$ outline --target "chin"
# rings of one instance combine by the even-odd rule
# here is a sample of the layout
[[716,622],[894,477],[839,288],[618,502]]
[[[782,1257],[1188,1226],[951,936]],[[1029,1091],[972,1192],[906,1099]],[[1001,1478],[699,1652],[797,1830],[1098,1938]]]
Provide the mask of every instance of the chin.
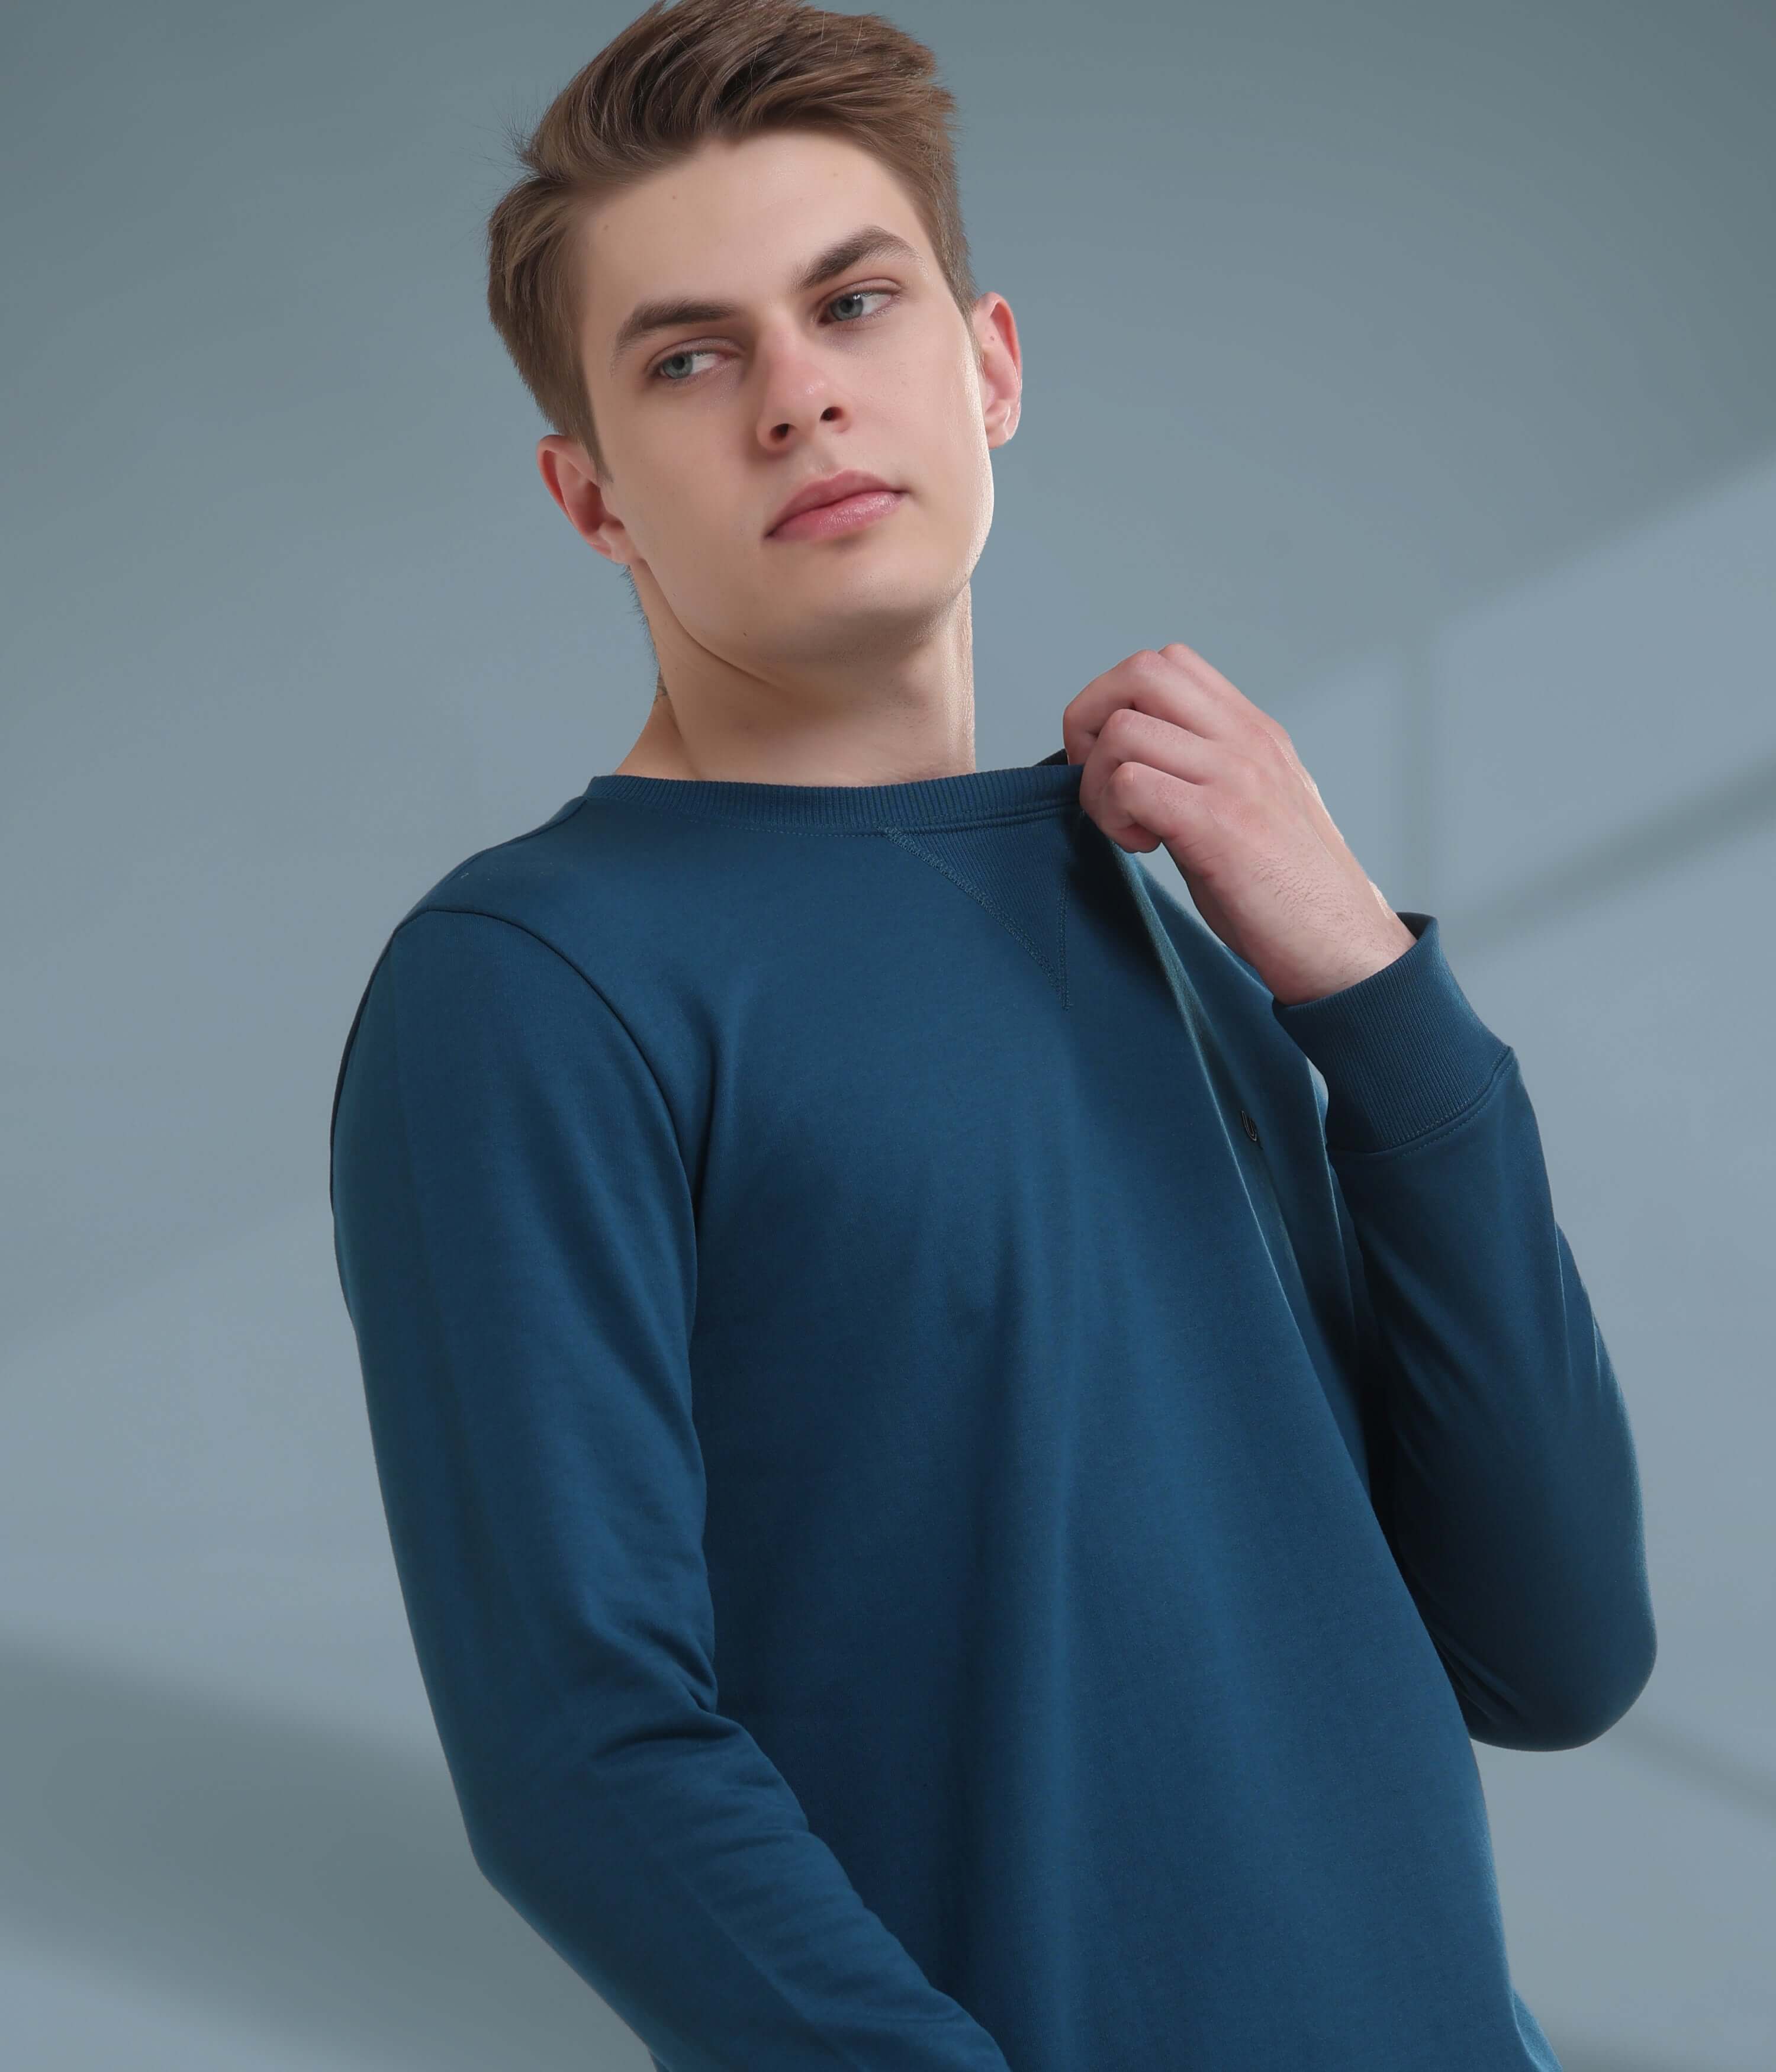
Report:
[[857,552],[812,558],[798,573],[800,581],[779,585],[773,595],[773,615],[789,633],[787,615],[792,611],[804,619],[850,622],[874,619],[911,625],[929,624],[947,610],[968,582],[970,569],[965,557],[952,549],[911,550],[901,544],[857,540]]
[[806,608],[789,618],[783,610],[788,599],[775,600],[776,644],[780,652],[804,660],[849,656],[865,644],[892,648],[915,643],[937,631],[968,580],[966,571],[957,569],[935,581],[929,571],[871,571],[852,582],[832,585],[820,596],[807,598]]

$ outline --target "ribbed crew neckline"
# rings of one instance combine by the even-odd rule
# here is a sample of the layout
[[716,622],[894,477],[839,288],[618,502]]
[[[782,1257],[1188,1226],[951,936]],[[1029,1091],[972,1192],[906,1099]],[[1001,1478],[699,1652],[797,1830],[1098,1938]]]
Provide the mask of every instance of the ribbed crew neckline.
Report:
[[1066,811],[1076,804],[1082,767],[1066,762],[1063,750],[1031,765],[980,770],[927,779],[858,786],[806,785],[728,780],[677,779],[615,772],[595,775],[584,796],[762,826],[837,832],[891,827],[965,826]]

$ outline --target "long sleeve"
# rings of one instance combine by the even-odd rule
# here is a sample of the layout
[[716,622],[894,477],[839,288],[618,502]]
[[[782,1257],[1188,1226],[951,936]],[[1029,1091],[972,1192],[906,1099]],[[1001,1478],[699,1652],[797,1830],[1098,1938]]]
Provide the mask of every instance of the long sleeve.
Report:
[[1649,1679],[1656,1646],[1646,1570],[1638,1474],[1626,1413],[1598,1326],[1565,1236],[1555,1219],[1540,1133],[1515,1053],[1483,1025],[1443,957],[1435,916],[1404,913],[1417,943],[1383,971],[1334,994],[1272,1011],[1324,1077],[1326,1138],[1366,1356],[1379,1379],[1390,1438],[1375,1466],[1377,1513],[1476,1739],[1507,1748],[1572,1748],[1599,1736],[1626,1711]]
[[710,1591],[704,1559],[705,1470],[692,1408],[689,1346],[697,1287],[693,1194],[668,1101],[627,1029],[589,978],[541,938],[501,917],[430,907],[395,931],[362,1000],[335,1088],[332,1178],[336,1260],[360,1355],[372,1441],[397,1568],[421,1668],[475,1860],[488,1880],[672,2071],[1008,2072],[993,2037],[928,1978],[858,1892],[752,1733],[719,1709]]

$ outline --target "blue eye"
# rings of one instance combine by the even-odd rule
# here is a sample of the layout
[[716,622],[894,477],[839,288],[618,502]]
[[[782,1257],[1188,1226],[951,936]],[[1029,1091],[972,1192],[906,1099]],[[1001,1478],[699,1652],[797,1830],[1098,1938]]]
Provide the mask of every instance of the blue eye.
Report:
[[[884,290],[859,290],[845,291],[831,300],[826,306],[830,310],[844,302],[856,302],[872,296],[888,298],[893,291]],[[841,319],[841,322],[856,321],[857,318]],[[865,315],[874,312],[864,311],[857,314]]]
[[654,368],[655,377],[664,379],[668,384],[689,378],[688,374],[670,375],[666,370],[676,362],[691,361],[703,357],[710,356],[707,352],[697,349],[684,349],[665,356]]
[[[677,360],[706,360],[715,351],[715,346],[680,346],[676,352],[668,352],[648,371],[648,381],[661,381],[670,388],[681,388],[692,378],[689,372],[670,376],[667,369]],[[896,291],[890,288],[845,288],[843,294],[836,294],[827,301],[827,309],[837,309],[840,302],[861,302],[874,294],[892,302]],[[853,317],[839,317],[839,323],[862,323],[864,318],[878,316],[878,310],[865,309]]]

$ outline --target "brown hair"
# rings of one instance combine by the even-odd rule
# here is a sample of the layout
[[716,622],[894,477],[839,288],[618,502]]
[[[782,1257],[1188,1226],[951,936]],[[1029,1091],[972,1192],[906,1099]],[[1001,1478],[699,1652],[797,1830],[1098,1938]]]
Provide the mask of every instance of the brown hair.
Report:
[[587,204],[675,162],[711,138],[734,139],[773,129],[816,129],[841,136],[871,153],[903,183],[919,213],[947,284],[966,319],[976,298],[960,208],[951,133],[954,97],[939,83],[931,50],[878,15],[841,14],[787,0],[655,0],[560,90],[528,134],[509,140],[528,175],[500,199],[487,222],[488,312],[520,376],[553,430],[579,442],[602,478],[605,473],[578,346],[585,286],[573,261],[572,237]]

